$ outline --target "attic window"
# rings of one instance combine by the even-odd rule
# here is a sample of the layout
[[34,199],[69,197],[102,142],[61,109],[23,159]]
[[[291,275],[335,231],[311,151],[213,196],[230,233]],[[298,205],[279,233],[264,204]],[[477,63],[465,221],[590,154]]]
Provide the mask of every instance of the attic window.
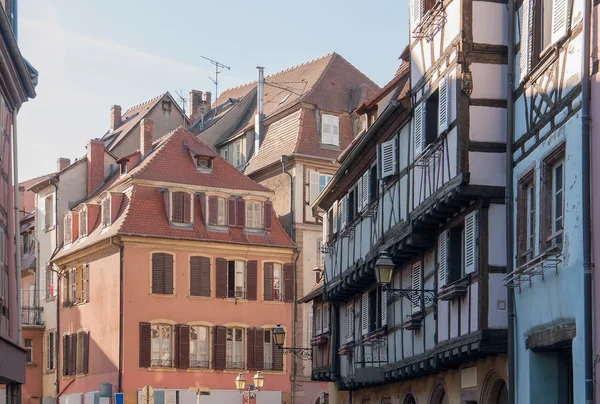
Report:
[[172,102],[169,100],[163,100],[162,103],[162,107],[163,111],[167,112],[171,112],[172,108]]
[[123,175],[127,173],[127,162],[124,162],[120,163],[120,174]]
[[288,92],[288,95],[287,93],[279,103],[279,105],[283,104],[289,97],[290,95]]
[[102,210],[101,214],[102,222],[102,228],[110,226],[111,222],[111,200],[110,196],[108,196],[103,199],[101,204]]
[[80,210],[79,215],[79,232],[81,237],[83,237],[87,236],[88,229],[87,216],[87,207],[85,206]]
[[192,222],[192,196],[186,192],[178,191],[171,193],[171,222],[178,224],[188,224]]
[[205,156],[197,155],[194,157],[195,161],[196,167],[199,172],[210,173],[212,173],[213,165],[213,159],[209,157]]

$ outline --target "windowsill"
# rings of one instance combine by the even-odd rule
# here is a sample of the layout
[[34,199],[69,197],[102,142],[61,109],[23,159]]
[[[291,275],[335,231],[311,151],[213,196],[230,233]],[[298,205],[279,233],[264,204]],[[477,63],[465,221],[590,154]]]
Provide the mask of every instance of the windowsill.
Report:
[[191,300],[204,300],[208,301],[209,300],[213,300],[213,297],[211,296],[196,296],[188,295],[187,298]]
[[194,226],[193,227],[193,222],[189,223],[183,223],[175,222],[171,221],[170,223],[171,227],[179,229],[184,229],[193,230]]
[[84,373],[78,373],[74,376],[77,378],[82,378],[86,376],[86,374]]
[[341,151],[341,147],[339,145],[325,144],[321,143],[320,146],[323,149],[339,151]]
[[213,170],[212,168],[208,168],[200,167],[197,166],[196,168],[197,172],[204,174],[213,174]]
[[233,298],[227,297],[223,299],[223,300],[227,302],[236,303],[236,304],[239,302],[246,302],[250,301],[246,298]]
[[245,229],[244,227],[244,234],[255,235],[264,235],[266,234],[266,230],[263,228],[250,228],[246,227]]
[[186,372],[195,373],[209,373],[214,371],[213,369],[209,368],[190,368],[186,369]]
[[228,233],[229,231],[229,227],[225,225],[213,225],[207,224],[205,228],[209,231],[221,232]]
[[44,375],[54,374],[55,373],[55,369],[45,369],[43,372]]
[[286,302],[282,300],[274,300],[276,301],[270,300],[262,300],[261,302],[265,304],[276,305],[284,305],[287,303],[292,303],[290,302]]
[[151,367],[146,369],[148,370],[146,371],[153,372],[174,372],[178,370],[176,368],[168,367]]
[[267,374],[280,375],[285,374],[285,370],[261,370],[261,374]]
[[175,293],[171,294],[156,294],[151,292],[149,295],[149,296],[153,297],[166,298],[173,299],[171,298],[176,298],[177,296]]
[[235,374],[249,372],[249,371],[243,368],[230,368],[222,370],[223,373],[230,373]]
[[547,67],[553,63],[558,59],[559,55],[559,48],[558,43],[549,47],[541,53],[534,68],[531,71],[524,81],[528,84],[536,80],[546,71]]
[[424,313],[420,311],[413,314],[409,315],[407,320],[406,321],[402,323],[402,328],[407,330],[411,330],[415,331],[420,329],[421,328],[424,317]]
[[467,274],[466,276],[460,279],[442,287],[438,293],[438,299],[444,301],[450,301],[466,295],[470,278],[470,274]]

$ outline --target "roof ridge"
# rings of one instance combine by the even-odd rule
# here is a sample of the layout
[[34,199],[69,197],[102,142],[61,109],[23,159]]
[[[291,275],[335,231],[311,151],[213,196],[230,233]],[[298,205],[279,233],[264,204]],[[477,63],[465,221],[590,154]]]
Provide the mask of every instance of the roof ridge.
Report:
[[135,109],[139,108],[143,106],[151,103],[154,102],[163,97],[168,93],[166,92],[165,92],[151,99],[141,103],[133,106],[127,109],[123,115],[125,115],[132,110]]

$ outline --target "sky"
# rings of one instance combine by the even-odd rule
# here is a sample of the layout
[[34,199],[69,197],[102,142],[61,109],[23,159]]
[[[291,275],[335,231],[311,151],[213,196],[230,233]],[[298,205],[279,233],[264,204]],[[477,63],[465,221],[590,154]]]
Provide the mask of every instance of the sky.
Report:
[[336,51],[382,87],[392,78],[399,64],[398,58],[408,41],[408,3],[404,0],[373,0],[367,4],[364,0],[306,0],[302,1],[270,0],[189,1],[126,0],[84,1],[68,0],[19,0],[19,44],[22,54],[39,72],[38,96],[24,105],[19,114],[19,181],[54,172],[58,157],[79,158],[84,157],[89,139],[102,137],[109,128],[110,105],[119,104],[125,110],[168,91],[176,97],[179,91],[187,99],[190,90],[212,91],[214,101],[214,67],[203,55],[230,67],[219,75],[219,93],[228,88],[256,80],[256,65],[264,66],[266,76]]

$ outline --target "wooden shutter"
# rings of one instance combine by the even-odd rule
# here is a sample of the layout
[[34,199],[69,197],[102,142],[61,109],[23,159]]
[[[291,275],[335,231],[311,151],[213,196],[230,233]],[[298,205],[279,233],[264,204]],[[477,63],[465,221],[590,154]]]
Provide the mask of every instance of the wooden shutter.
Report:
[[419,25],[423,11],[423,0],[413,0],[411,1],[412,5],[412,30],[413,30]]
[[164,253],[154,253],[152,256],[152,294],[165,294],[165,262]]
[[226,327],[222,326],[213,326],[213,369],[218,370],[224,370],[226,367]]
[[450,116],[449,118],[449,109],[450,105],[449,88],[448,81],[445,77],[441,79],[439,86],[439,98],[438,125],[438,135],[444,132],[448,128]]
[[173,271],[173,266],[174,262],[173,259],[173,255],[169,254],[164,254],[164,285],[165,289],[164,294],[173,294],[174,289],[173,276],[174,276]]
[[173,340],[174,338],[173,345],[174,351],[172,356],[173,360],[173,367],[176,368],[180,368],[181,350],[180,328],[180,324],[177,324],[173,326]]
[[241,227],[242,228],[246,226],[245,219],[246,212],[245,205],[245,200],[240,198],[236,200],[237,207],[236,205],[237,213],[237,227]]
[[354,306],[353,302],[350,302],[350,303],[346,305],[346,341],[349,342],[353,341],[354,337],[354,311],[353,306]]
[[448,255],[448,231],[444,231],[439,235],[438,242],[438,261],[439,259],[438,268],[438,289],[445,286],[447,277]]
[[533,47],[533,35],[534,31],[533,26],[534,22],[533,13],[533,8],[534,0],[523,0],[522,7],[522,16],[520,36],[520,83],[528,75],[531,68],[531,64]]
[[211,268],[210,258],[206,257],[198,257],[200,262],[200,287],[199,292],[200,292],[199,296],[207,297],[211,297],[210,282],[210,266]]
[[333,204],[333,210],[332,208],[333,214],[333,234],[336,234],[338,231],[338,222],[339,218],[338,207],[338,201],[335,201]]
[[67,376],[70,374],[69,371],[69,364],[70,364],[69,360],[70,346],[69,348],[70,342],[70,337],[69,335],[65,335],[64,337],[63,335],[62,364],[62,372],[63,376]]
[[82,369],[82,373],[87,374],[89,370],[89,332],[84,332],[86,333],[82,333],[83,337],[83,352]]
[[[412,282],[412,290],[421,290],[421,264],[422,263],[418,262],[413,265],[412,270],[411,276]],[[421,312],[421,293],[416,291],[412,293],[412,314]]]
[[78,281],[77,276],[77,268],[72,268],[71,271],[69,279],[71,283],[70,294],[71,292],[71,304],[78,304],[79,302],[77,290]]
[[319,174],[318,172],[313,170],[309,170],[309,201],[311,204],[315,200],[319,193]]
[[[261,328],[254,328],[255,341],[254,350],[255,351],[254,362],[255,370],[262,370],[264,367],[264,330]],[[275,348],[273,343],[270,343],[274,350],[279,348]]]
[[476,272],[477,254],[477,223],[476,210],[465,217],[465,238],[464,243],[465,249],[464,253],[465,261],[465,274]]
[[284,302],[294,302],[294,278],[295,280],[294,273],[294,263],[287,263],[283,265],[284,289]]
[[70,335],[70,355],[69,359],[70,365],[69,371],[70,369],[70,374],[76,374],[77,370],[77,346],[78,348],[77,339],[77,333],[76,335],[75,333]]
[[323,331],[324,333],[329,332],[330,322],[330,308],[329,306],[326,302],[323,307]]
[[247,276],[247,294],[246,296],[248,300],[257,300],[257,261],[253,260],[247,262],[246,272]]
[[89,264],[84,264],[83,267],[83,303],[85,303],[89,302]]
[[348,195],[344,196],[340,202],[340,208],[339,206],[340,212],[340,217],[341,221],[340,223],[340,227],[342,230],[346,227],[347,223],[347,196]]
[[200,218],[203,224],[208,224],[208,221],[206,207],[206,196],[204,193],[200,193],[199,195],[198,193],[198,198],[200,209]]
[[62,298],[63,306],[64,308],[72,306],[71,305],[70,294],[69,289],[70,291],[70,280],[69,282],[70,269],[69,271],[65,271],[64,276],[61,280],[62,290]]
[[552,10],[552,34],[551,39],[552,43],[555,43],[561,39],[567,34],[569,26],[570,19],[569,0],[554,0]]
[[211,225],[217,225],[218,223],[218,197],[214,196],[209,196],[208,199],[208,224]]
[[201,290],[200,292],[202,282],[201,277],[201,257],[194,256],[190,258],[190,296],[201,296]]
[[[363,209],[368,206],[369,202],[369,180],[370,170],[368,169],[362,176],[362,201]],[[394,140],[394,145],[395,147],[396,143]],[[396,163],[395,162],[394,167],[396,167]]]
[[381,144],[381,177],[384,178],[396,174],[396,140],[395,138]]
[[190,223],[192,222],[191,217],[191,203],[192,199],[191,195],[186,193],[182,193],[183,203],[183,221],[186,223]]
[[274,344],[272,344],[273,350],[272,359],[273,357],[273,370],[276,371],[282,371],[284,370],[283,363],[283,349],[278,347]]
[[227,260],[223,258],[216,258],[216,298],[227,298],[227,275],[228,271],[227,264]]
[[64,230],[65,234],[64,238],[65,244],[71,243],[72,241],[72,219],[71,214],[67,214],[65,217],[64,224]]
[[424,108],[425,101],[416,106],[414,110],[413,125],[414,158],[421,154],[423,146],[424,116]]
[[183,203],[184,205],[184,192],[174,192],[172,197],[173,201],[172,214],[172,222],[183,222],[184,220]]
[[233,197],[229,197],[231,198],[228,198],[228,224],[231,228],[236,226],[236,221],[237,217],[236,212],[236,202],[237,198]]
[[273,263],[266,262],[268,263],[264,263],[264,301],[273,301]]
[[190,325],[181,324],[179,327],[179,351],[180,355],[179,362],[179,368],[186,369],[190,367]]
[[267,200],[264,204],[264,226],[266,230],[271,229],[272,225],[272,213],[273,211],[272,206],[272,202]]
[[361,301],[361,325],[362,335],[366,335],[369,331],[369,294],[367,293],[363,293]]
[[358,180],[356,184],[356,204],[357,208],[356,212],[357,216],[360,211],[361,211],[363,207],[362,202],[363,204],[363,199],[362,195],[363,189],[362,185],[363,181],[362,180],[362,175]]
[[255,338],[255,328],[247,328],[246,332],[247,336],[247,347],[246,351],[247,355],[247,370],[257,370],[255,362],[256,357],[255,354],[256,349],[255,348],[256,343]]
[[386,325],[387,325],[387,290],[381,289],[380,288],[380,293],[381,299],[380,303],[381,313],[381,325],[382,327]]
[[325,211],[323,214],[323,218],[322,222],[323,226],[323,236],[322,234],[323,239],[323,243],[327,243],[328,241],[328,212]]
[[147,322],[139,322],[139,367],[144,368],[149,368],[151,365],[151,324]]

